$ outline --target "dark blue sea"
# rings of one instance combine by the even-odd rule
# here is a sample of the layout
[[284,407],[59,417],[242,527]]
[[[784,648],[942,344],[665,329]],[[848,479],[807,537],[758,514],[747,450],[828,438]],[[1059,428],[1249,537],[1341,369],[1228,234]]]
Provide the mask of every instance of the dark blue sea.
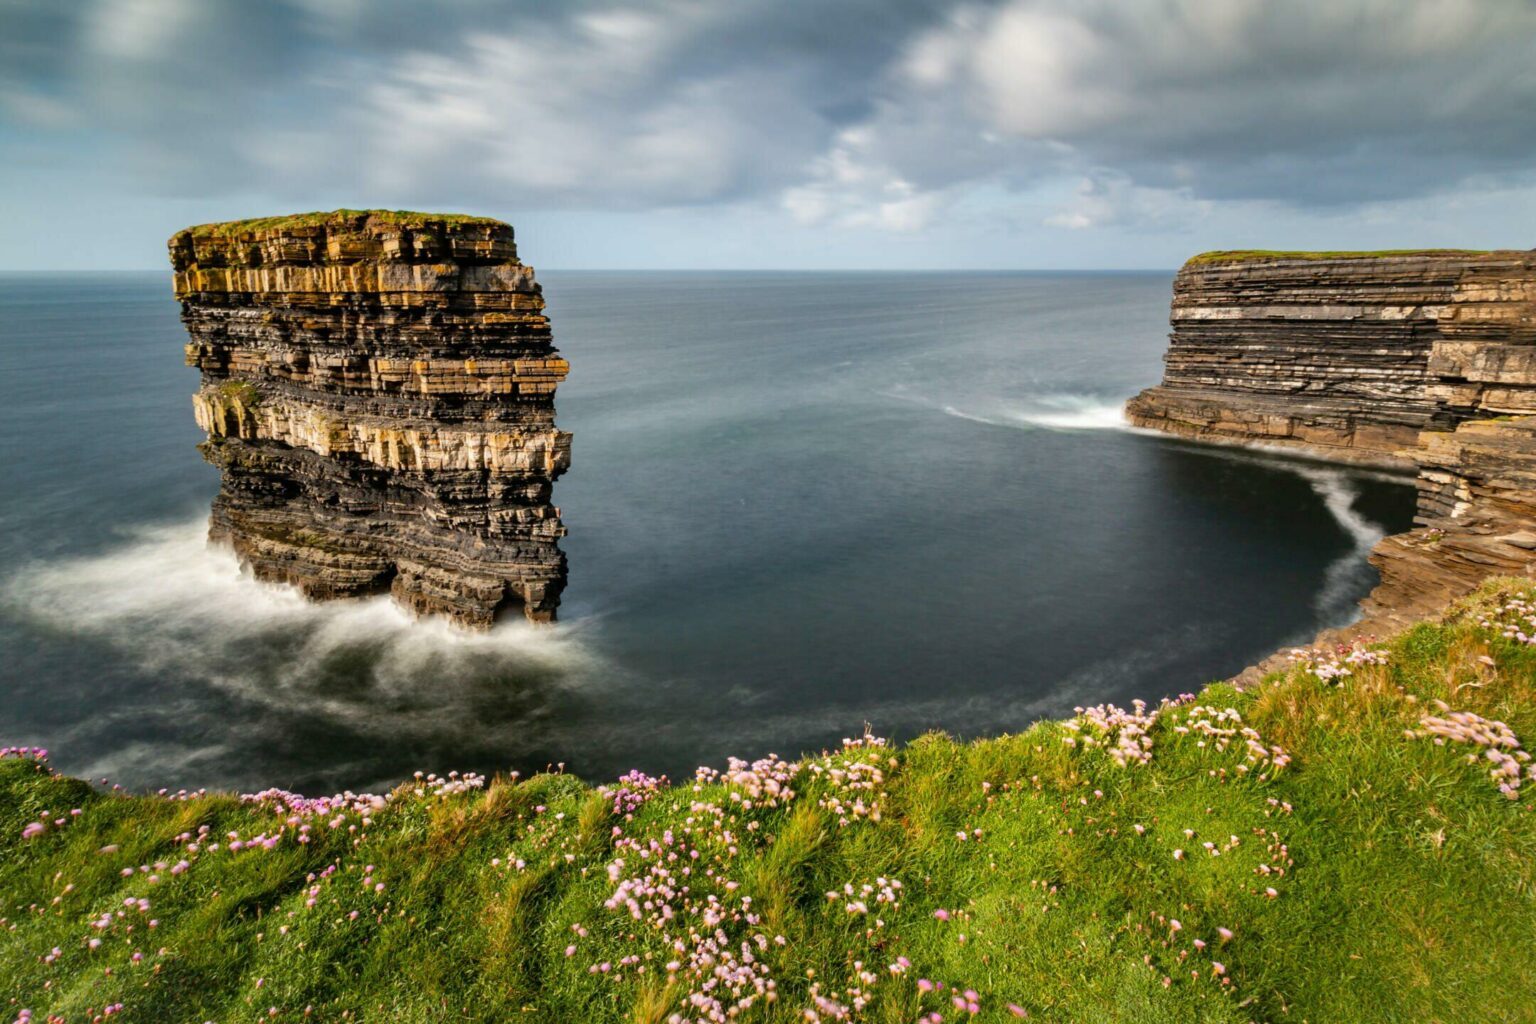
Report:
[[483,636],[406,618],[384,599],[320,605],[242,575],[232,555],[203,542],[217,474],[199,458],[181,330],[166,273],[0,275],[0,742],[46,745],[61,769],[141,788],[282,786],[311,791],[384,786],[417,769],[530,770],[557,763],[595,780],[635,767],[675,775],[732,755],[797,754],[865,729],[905,741],[934,728],[965,737],[1004,733],[1083,704],[1185,692],[1349,617],[1374,580],[1364,554],[1383,532],[1407,528],[1414,498],[1403,480],[1262,454],[1207,448],[1125,429],[1117,411],[1125,398],[1160,378],[1172,274],[930,273],[542,273],[557,342],[574,369],[558,395],[558,423],[574,434],[574,467],[555,487],[569,531],[570,582],[556,627],[508,623]]

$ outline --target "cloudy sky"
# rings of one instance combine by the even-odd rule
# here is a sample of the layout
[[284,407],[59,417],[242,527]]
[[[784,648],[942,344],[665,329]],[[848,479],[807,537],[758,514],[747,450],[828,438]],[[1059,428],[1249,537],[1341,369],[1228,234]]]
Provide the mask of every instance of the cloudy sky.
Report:
[[546,267],[1163,268],[1207,248],[1536,247],[1536,0],[458,0],[0,0],[0,269],[161,267],[166,236],[188,223],[338,206],[378,206],[482,212],[513,222],[527,261]]

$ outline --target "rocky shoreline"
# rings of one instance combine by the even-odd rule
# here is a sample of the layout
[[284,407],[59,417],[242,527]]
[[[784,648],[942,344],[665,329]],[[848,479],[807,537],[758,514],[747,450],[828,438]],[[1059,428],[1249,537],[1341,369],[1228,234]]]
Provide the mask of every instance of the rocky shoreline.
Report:
[[[1414,530],[1383,539],[1369,556],[1382,581],[1362,603],[1362,620],[1318,638],[1323,644],[1359,634],[1387,635],[1469,593],[1488,577],[1536,573],[1536,251],[1423,251],[1378,253],[1211,252],[1188,261],[1175,279],[1165,377],[1127,403],[1131,424],[1201,441],[1285,448],[1306,456],[1415,472],[1419,497]],[[1244,675],[1274,668],[1274,657]]]
[[209,434],[202,453],[223,475],[211,516],[210,538],[228,543],[259,578],[292,583],[312,598],[325,599],[388,591],[405,607],[483,629],[507,609],[538,622],[554,618],[566,572],[559,510],[551,504],[552,483],[569,465],[571,436],[555,428],[553,394],[569,368],[555,349],[534,271],[518,261],[511,227],[495,220],[447,215],[344,211],[208,225],[180,231],[168,244],[187,333],[187,362],[202,371],[202,387],[193,400],[198,423]]

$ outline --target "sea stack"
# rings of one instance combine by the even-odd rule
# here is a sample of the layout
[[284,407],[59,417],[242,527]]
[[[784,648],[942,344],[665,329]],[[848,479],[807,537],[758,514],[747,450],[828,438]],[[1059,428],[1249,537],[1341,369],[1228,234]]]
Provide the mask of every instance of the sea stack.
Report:
[[259,579],[291,583],[314,599],[329,599],[389,591],[404,607],[482,629],[511,611],[535,621],[553,620],[566,575],[559,510],[551,504],[552,483],[569,465],[571,436],[555,428],[553,396],[569,367],[555,349],[534,270],[518,261],[511,226],[488,218],[375,210],[340,210],[197,226],[179,232],[168,241],[176,294],[188,334],[187,362],[203,374],[193,409],[208,437],[200,450],[223,474],[211,516],[210,539],[229,544]]
[[1414,471],[1418,490],[1416,529],[1383,539],[1370,556],[1381,575],[1381,584],[1362,602],[1365,619],[1326,640],[1361,632],[1387,634],[1439,609],[1493,575],[1536,576],[1536,250],[1430,250],[1376,253],[1216,252],[1194,257],[1175,279],[1165,379],[1127,403],[1131,423],[1199,440],[1284,447],[1300,455]]

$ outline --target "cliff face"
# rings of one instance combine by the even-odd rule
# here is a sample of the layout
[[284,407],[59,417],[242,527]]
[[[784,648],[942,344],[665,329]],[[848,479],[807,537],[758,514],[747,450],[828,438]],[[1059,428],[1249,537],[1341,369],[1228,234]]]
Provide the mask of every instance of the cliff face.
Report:
[[1472,416],[1536,411],[1536,252],[1426,252],[1385,254],[1210,254],[1190,260],[1176,277],[1171,320],[1173,327],[1163,383],[1133,398],[1126,411],[1133,424],[1206,440],[1260,443],[1294,447],[1328,458],[1404,468],[1415,465],[1401,450],[1416,447],[1421,430],[1448,430]]
[[208,438],[201,450],[224,474],[211,519],[210,537],[230,543],[259,578],[291,582],[316,599],[389,591],[407,608],[484,628],[503,610],[516,609],[533,621],[553,619],[565,578],[559,510],[551,504],[552,483],[569,464],[571,436],[555,428],[553,394],[569,368],[554,349],[534,271],[518,261],[510,226],[488,219],[375,211],[341,211],[198,227],[179,232],[168,244],[187,333],[187,362],[203,371],[194,411]]
[[1470,592],[1489,575],[1536,575],[1536,414],[1536,378],[1536,251],[1428,251],[1374,254],[1213,253],[1190,260],[1176,278],[1165,380],[1131,400],[1126,412],[1134,424],[1202,440],[1287,446],[1312,456],[1417,470],[1417,529],[1384,539],[1370,555],[1382,582],[1363,603],[1363,620],[1324,641],[1358,633],[1388,634]]

